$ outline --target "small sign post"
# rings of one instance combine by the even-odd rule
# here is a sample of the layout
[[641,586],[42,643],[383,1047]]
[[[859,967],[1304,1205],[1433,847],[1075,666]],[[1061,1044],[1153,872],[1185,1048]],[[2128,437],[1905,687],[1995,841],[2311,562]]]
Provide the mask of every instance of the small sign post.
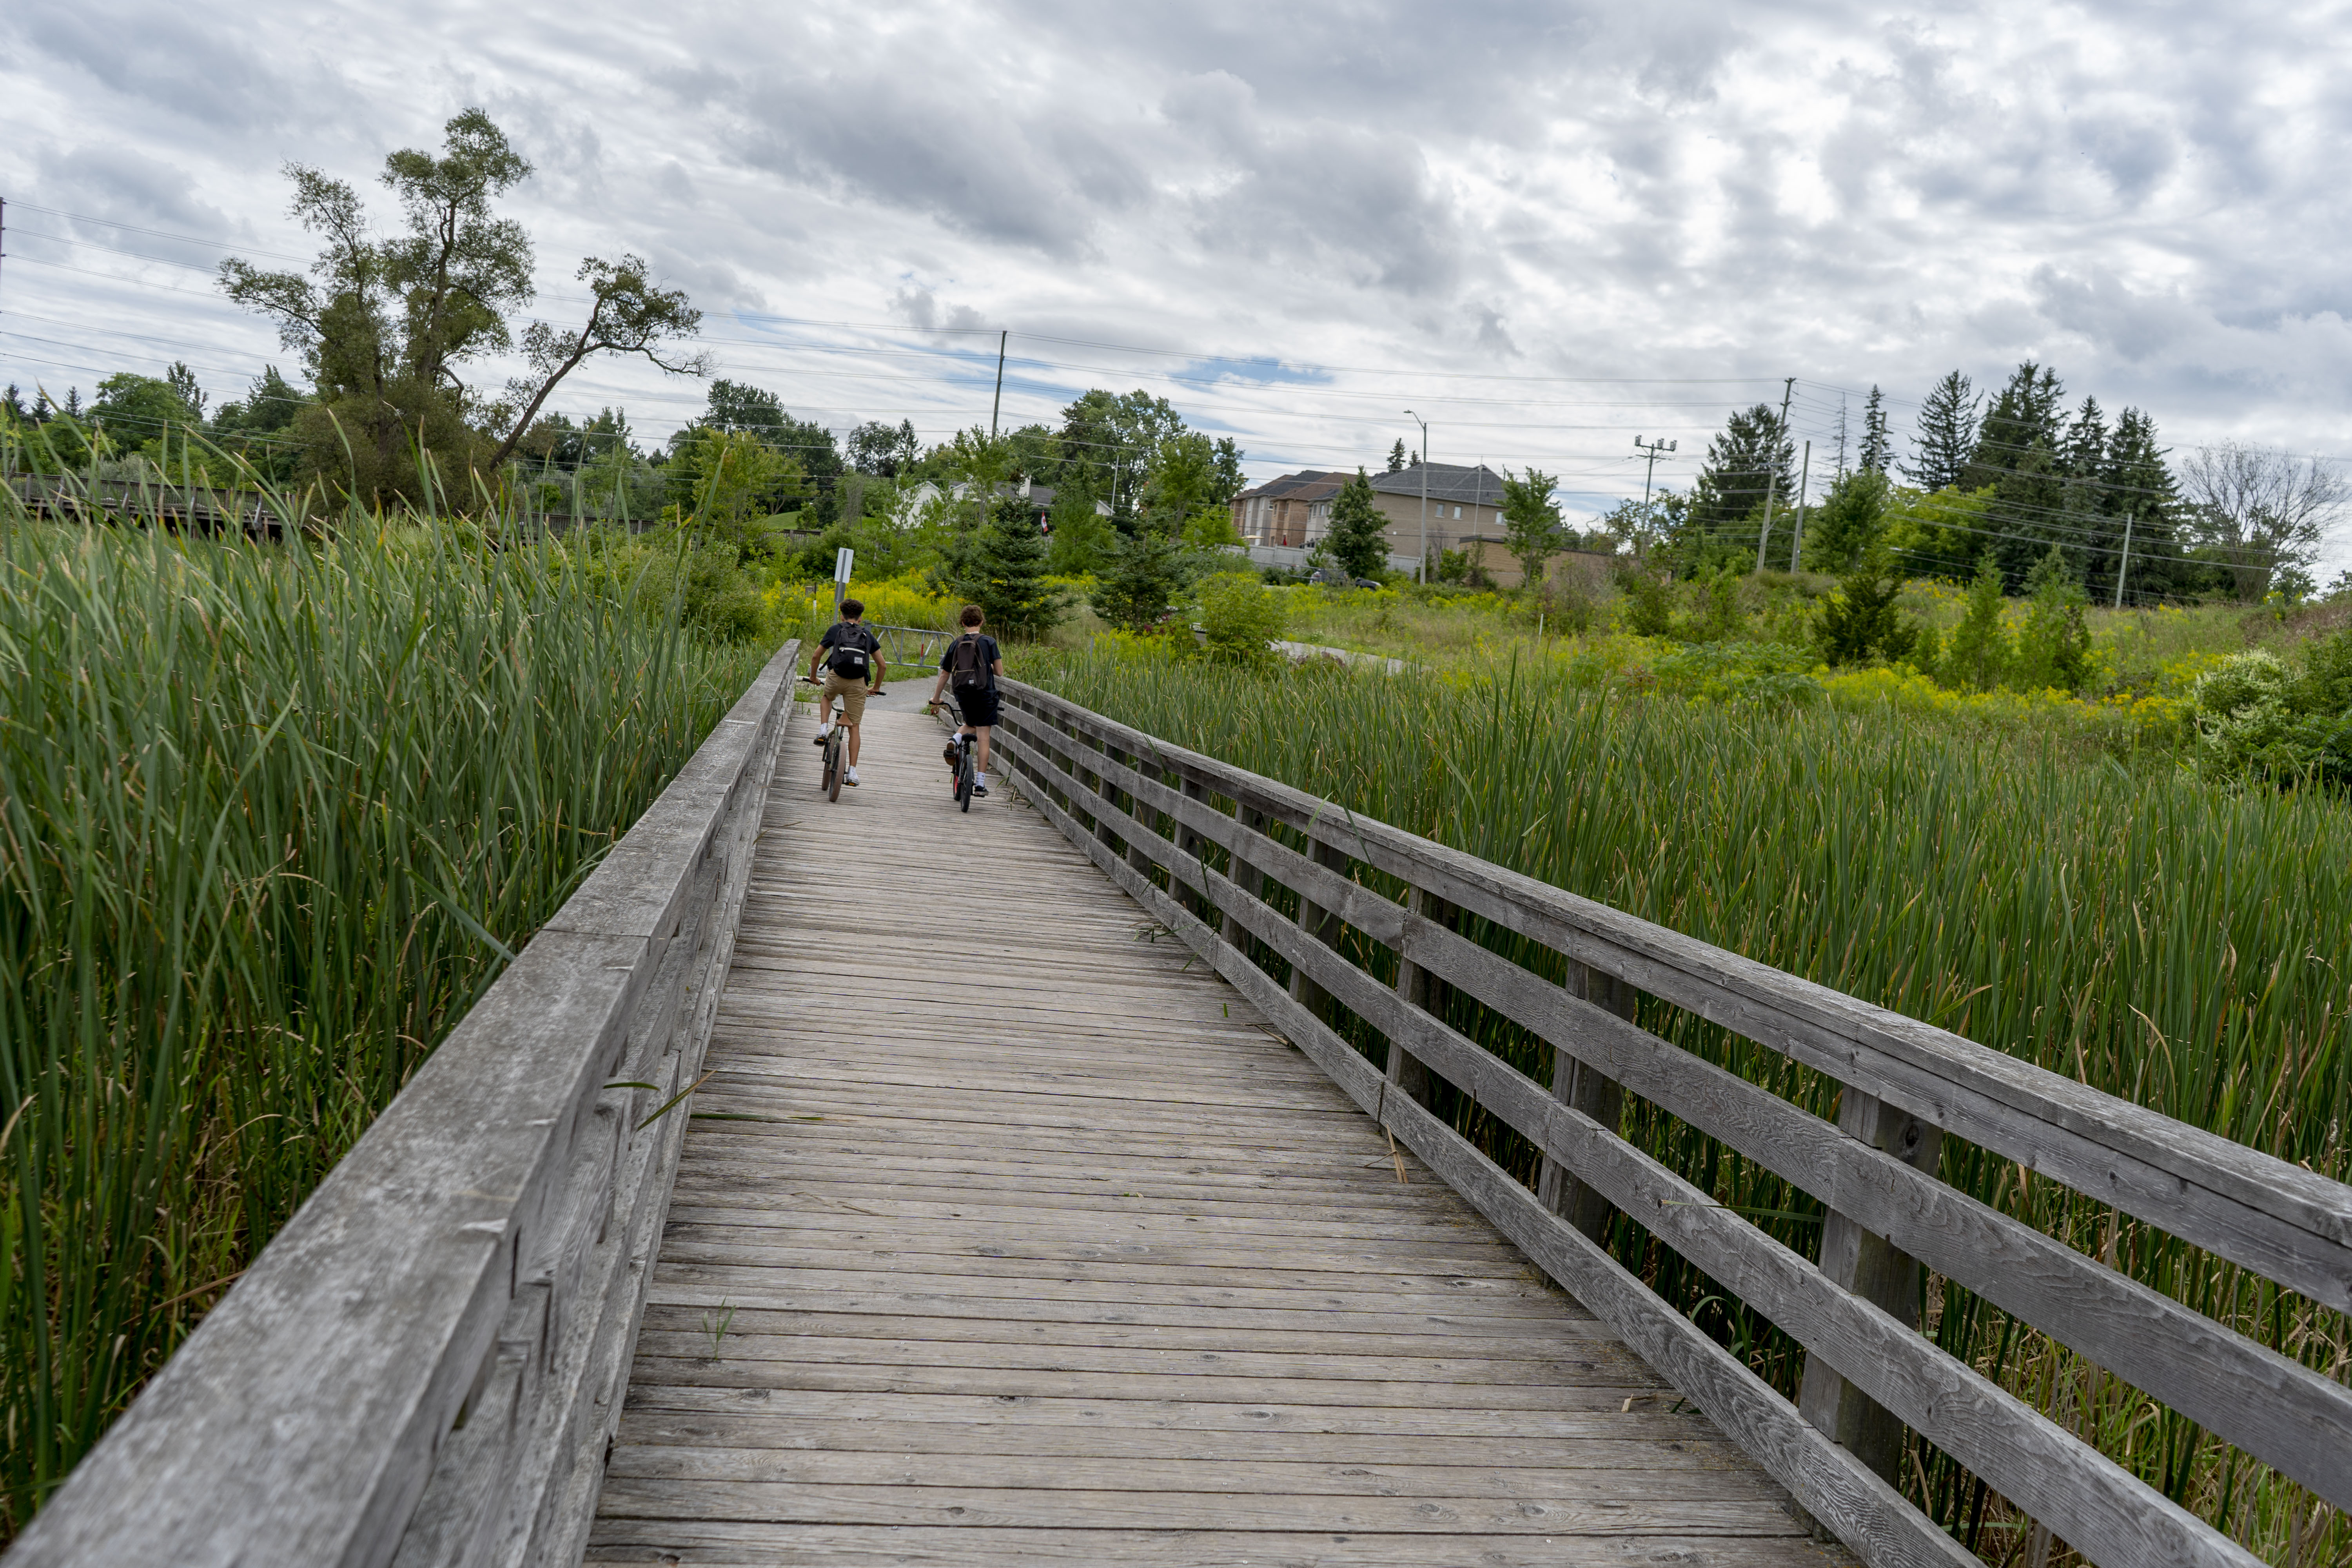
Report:
[[847,585],[851,579],[854,559],[854,549],[845,546],[838,548],[835,576],[835,596],[837,616],[840,605],[845,595]]

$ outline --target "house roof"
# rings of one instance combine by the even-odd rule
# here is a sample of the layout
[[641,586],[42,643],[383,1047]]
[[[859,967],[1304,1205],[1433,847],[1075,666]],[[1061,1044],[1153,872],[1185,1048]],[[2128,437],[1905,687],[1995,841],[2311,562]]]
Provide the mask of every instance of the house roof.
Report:
[[[1494,506],[1501,505],[1503,479],[1486,465],[1467,466],[1432,463],[1426,466],[1429,500],[1433,501]],[[1423,465],[1412,465],[1396,472],[1372,476],[1370,482],[1374,491],[1418,500],[1422,492]]]
[[1235,497],[1236,500],[1261,499],[1286,499],[1304,500],[1322,500],[1337,493],[1353,476],[1337,471],[1308,470],[1297,473],[1283,475],[1241,492]]

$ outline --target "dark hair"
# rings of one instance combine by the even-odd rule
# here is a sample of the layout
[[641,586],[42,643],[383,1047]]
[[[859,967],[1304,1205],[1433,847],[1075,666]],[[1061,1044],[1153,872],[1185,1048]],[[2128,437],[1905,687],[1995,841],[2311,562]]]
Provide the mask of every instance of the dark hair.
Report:
[[864,608],[862,602],[853,598],[842,600],[839,608],[842,617],[852,619],[862,617]]
[[968,627],[977,627],[982,625],[984,618],[982,611],[977,605],[966,605],[961,613],[960,621],[962,626]]

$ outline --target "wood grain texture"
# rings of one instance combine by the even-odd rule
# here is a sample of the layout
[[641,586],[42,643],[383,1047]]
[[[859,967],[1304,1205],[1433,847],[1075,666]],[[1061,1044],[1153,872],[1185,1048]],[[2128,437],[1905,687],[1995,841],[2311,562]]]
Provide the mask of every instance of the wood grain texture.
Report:
[[608,1087],[621,1078],[679,1086],[711,1016],[772,756],[789,716],[788,687],[798,644],[787,644],[595,872],[509,965],[17,1540],[9,1566],[159,1563],[276,1568],[577,1560],[578,1521],[589,1513],[615,1378],[635,1330],[677,1124],[639,1127],[651,1090]]
[[[588,1560],[627,1562],[739,1550],[752,1561],[1076,1561],[1036,1542],[1087,1540],[1086,1562],[1239,1562],[1277,1538],[1344,1561],[1405,1562],[1409,1537],[1448,1562],[1506,1561],[1533,1546],[1555,1563],[1607,1540],[1618,1563],[1709,1543],[1693,1562],[1823,1562],[1779,1485],[1707,1427],[1617,1335],[1551,1285],[1416,1157],[1398,1153],[1355,1104],[1173,932],[1160,906],[1195,928],[1214,906],[1147,881],[1156,843],[1125,837],[1138,811],[1171,834],[1188,831],[1160,802],[1186,796],[1113,749],[1073,748],[1077,770],[1016,804],[1001,783],[968,816],[953,812],[930,724],[869,709],[858,789],[835,806],[802,805],[793,777],[778,781],[697,1105]],[[1288,940],[1326,952],[1338,916],[1283,921]],[[1159,900],[1146,913],[1096,863]],[[1357,1531],[1382,1543],[1349,1557]]]
[[[2343,1184],[2098,1091],[1947,1031],[1818,985],[1370,819],[1095,715],[1034,688],[1013,682],[1005,695],[1014,733],[1044,749],[1062,731],[1149,759],[1151,767],[1189,781],[1591,966],[1853,1084],[1904,1110],[2340,1310],[2352,1310],[2352,1204]],[[1257,867],[1296,888],[1317,883],[1265,859]],[[1382,941],[1389,937],[1342,908],[1342,917]],[[1147,789],[1134,792],[1163,811],[1171,809]],[[1210,826],[1175,810],[1177,819],[1208,831]]]
[[[1392,904],[1382,916],[1367,889],[1336,881],[1325,866],[1273,844],[1258,853],[1278,879],[1296,878],[1396,948],[1402,962],[1465,989],[1608,1080],[1618,1081],[1825,1200],[1833,1211],[1974,1289],[2340,1504],[2352,1507],[2352,1391],[1954,1191],[1914,1166],[1656,1038],[1622,1017],[1629,986],[1613,979],[1605,1006],[1589,1004],[1465,938],[1446,925]],[[1406,1014],[1371,994],[1360,975],[1331,978],[1323,954],[1294,952],[1265,906],[1209,885],[1203,890],[1228,928],[1237,925],[1364,1004],[1355,1009],[1439,1070],[1464,1073],[1461,1087],[1526,1132],[1526,1121],[1492,1100],[1482,1084],[1510,1100],[1521,1088],[1500,1064],[1416,1010]],[[1159,851],[1182,882],[1214,876],[1163,842]],[[1288,813],[1303,824],[1335,819],[1328,807]],[[1353,819],[1348,830],[1367,842],[1379,825]],[[1497,923],[1537,935],[1526,912]],[[1564,1187],[1574,1179],[1556,1165],[1545,1173]],[[2336,1186],[2340,1207],[2352,1211],[2352,1194]],[[1562,952],[1580,951],[1572,942],[1553,941]]]

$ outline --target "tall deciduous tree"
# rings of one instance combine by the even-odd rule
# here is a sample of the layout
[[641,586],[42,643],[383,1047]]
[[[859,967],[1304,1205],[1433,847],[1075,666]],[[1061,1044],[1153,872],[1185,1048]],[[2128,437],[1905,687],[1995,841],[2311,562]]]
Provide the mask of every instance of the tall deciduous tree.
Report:
[[2259,600],[2283,567],[2309,568],[2331,524],[2342,514],[2352,491],[2341,476],[2315,458],[2298,458],[2284,450],[2223,442],[2191,453],[2181,466],[2181,485],[2189,506],[2189,521],[2193,541],[2227,568],[2238,596]]
[[1568,545],[1562,519],[1554,497],[1558,479],[1531,467],[1517,478],[1506,471],[1501,509],[1507,550],[1521,564],[1523,584],[1531,588],[1542,585],[1545,568],[1549,557]]
[[1913,460],[1905,466],[1905,472],[1923,489],[1933,491],[1959,484],[1978,444],[1978,411],[1980,401],[1969,378],[1955,369],[1939,381],[1924,402],[1918,417]]
[[1326,552],[1351,577],[1375,577],[1388,563],[1383,519],[1365,471],[1360,467],[1356,476],[1346,483],[1332,502],[1329,525],[1322,544]]

